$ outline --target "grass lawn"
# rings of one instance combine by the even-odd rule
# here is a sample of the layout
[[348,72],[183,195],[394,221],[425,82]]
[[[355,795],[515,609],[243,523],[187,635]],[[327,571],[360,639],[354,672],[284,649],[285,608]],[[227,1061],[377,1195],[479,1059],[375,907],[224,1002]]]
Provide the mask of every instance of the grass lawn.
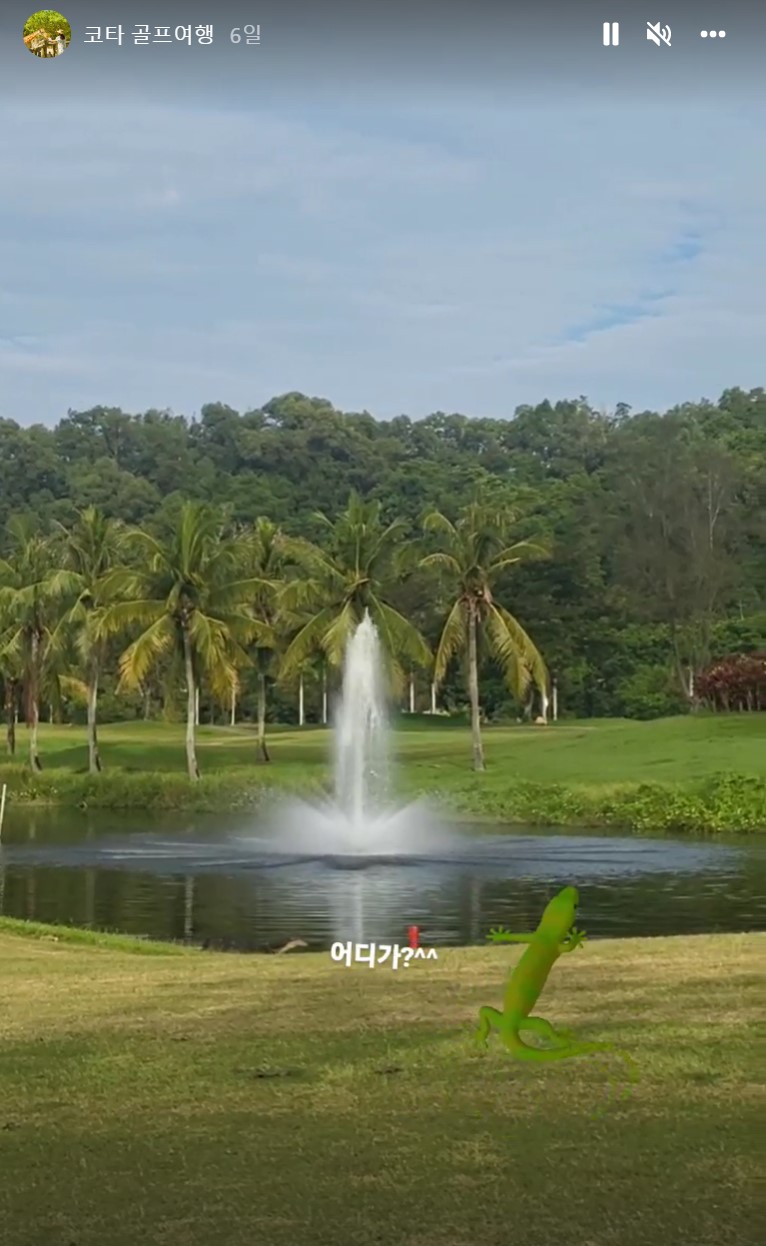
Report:
[[8,1246],[516,1246],[754,1246],[760,1239],[756,1221],[757,1133],[762,1123],[762,1054],[757,1034],[764,937],[744,935],[595,942],[556,965],[537,1012],[585,1037],[611,1039],[634,1053],[641,1077],[627,1102],[609,1102],[608,1066],[592,1057],[536,1067],[518,1066],[496,1043],[482,1055],[467,1040],[480,1003],[499,1003],[508,967],[521,953],[505,948],[450,950],[402,971],[336,966],[325,956],[246,957],[143,945],[139,956],[127,939],[60,932],[58,939],[16,934],[20,924],[0,920],[0,1240]]
[[[766,717],[756,715],[696,715],[644,722],[609,719],[563,722],[544,728],[529,726],[491,726],[484,729],[489,784],[504,783],[511,767],[515,776],[532,782],[608,785],[659,781],[687,782],[726,770],[756,776],[766,776]],[[202,774],[249,767],[288,778],[310,773],[318,778],[326,773],[331,745],[329,730],[318,728],[270,728],[271,767],[257,766],[252,726],[214,727],[199,727],[199,757]],[[411,724],[402,719],[393,735],[395,760],[401,765],[406,786],[459,785],[470,770],[470,735],[466,727],[419,717]],[[105,769],[185,772],[184,733],[183,725],[139,722],[102,725],[98,736]],[[41,752],[46,766],[74,771],[87,769],[87,747],[84,728],[42,725],[40,729]],[[18,758],[23,761],[24,729],[19,732]]]
[[[488,771],[477,776],[470,768],[470,737],[466,727],[428,718],[400,719],[393,734],[396,782],[403,795],[438,796],[457,811],[509,821],[537,820],[554,824],[619,824],[641,829],[668,815],[670,829],[766,829],[766,718],[761,714],[718,716],[700,714],[643,723],[625,720],[565,721],[548,727],[496,726],[484,729]],[[40,734],[44,771],[33,778],[23,765],[26,733],[19,731],[18,765],[0,765],[0,780],[8,783],[10,799],[60,800],[66,803],[120,807],[192,807],[220,809],[233,802],[252,803],[254,789],[276,785],[304,791],[328,782],[331,739],[327,729],[274,728],[271,732],[271,765],[257,763],[253,727],[199,727],[199,754],[203,781],[193,786],[186,778],[182,725],[136,722],[104,725],[99,732],[104,774],[89,778],[84,728],[42,725]],[[680,803],[668,812],[665,791],[671,787],[688,794],[706,783],[712,788],[695,803]],[[749,789],[718,797],[716,776],[726,774],[750,779]],[[647,805],[647,793],[627,809],[640,785],[651,785],[655,793]]]

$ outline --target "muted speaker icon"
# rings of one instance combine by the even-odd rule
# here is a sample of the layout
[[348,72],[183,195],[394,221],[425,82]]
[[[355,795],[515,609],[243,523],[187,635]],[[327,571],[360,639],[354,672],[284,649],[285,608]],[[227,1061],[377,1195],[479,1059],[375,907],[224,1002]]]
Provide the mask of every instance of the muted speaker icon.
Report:
[[659,46],[663,44],[669,47],[671,46],[671,28],[668,26],[662,26],[660,22],[652,23],[647,21],[647,39]]

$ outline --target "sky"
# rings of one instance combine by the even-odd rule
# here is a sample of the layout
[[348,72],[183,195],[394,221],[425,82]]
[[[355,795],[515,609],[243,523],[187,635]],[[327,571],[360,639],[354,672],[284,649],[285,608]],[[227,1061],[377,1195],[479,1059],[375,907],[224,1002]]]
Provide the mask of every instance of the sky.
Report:
[[[6,3],[1,21],[0,418],[51,425],[71,410],[105,404],[134,412],[159,407],[192,416],[208,401],[249,410],[286,391],[300,391],[379,418],[459,411],[470,416],[510,417],[518,405],[583,395],[597,408],[657,409],[764,384],[763,343],[766,338],[766,105],[762,83],[766,18],[729,5],[725,39],[701,40],[699,29],[720,28],[726,5],[679,5],[635,18],[635,5],[536,6],[523,20],[492,3],[385,6],[385,21],[369,16],[377,6],[233,3],[76,3],[63,6],[74,33],[65,55],[44,61],[27,53],[20,34],[29,9]],[[131,32],[139,19],[155,22],[214,24],[214,45],[134,46]],[[108,23],[123,26],[123,42],[84,43],[85,30]],[[671,47],[647,41],[645,16],[672,27]],[[619,47],[602,46],[603,17],[622,17]],[[261,45],[233,44],[228,32],[259,24]]]

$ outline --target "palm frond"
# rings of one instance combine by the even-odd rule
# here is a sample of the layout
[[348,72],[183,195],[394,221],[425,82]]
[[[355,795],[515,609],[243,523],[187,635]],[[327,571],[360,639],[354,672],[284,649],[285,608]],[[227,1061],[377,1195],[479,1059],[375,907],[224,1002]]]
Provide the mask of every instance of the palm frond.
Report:
[[237,667],[234,659],[236,653],[243,661],[247,661],[247,655],[232,643],[230,631],[221,621],[205,615],[200,611],[195,611],[189,623],[189,638],[193,648],[199,673],[203,673],[214,694],[220,699],[224,698],[230,690],[237,674]]
[[488,576],[493,577],[501,570],[508,566],[524,561],[536,561],[549,558],[551,553],[548,547],[540,543],[523,540],[501,550],[492,556],[487,568]]
[[433,656],[425,640],[415,626],[399,612],[379,598],[372,596],[370,614],[381,636],[384,646],[392,655],[401,656],[424,670],[430,669],[433,661]]
[[400,561],[406,559],[407,545],[403,543],[407,532],[408,526],[404,520],[396,519],[383,529],[376,532],[374,528],[371,533],[364,533],[370,536],[369,548],[365,549],[363,560],[369,570],[383,563],[386,559],[391,560],[394,550],[400,551]]
[[503,607],[493,602],[486,611],[484,622],[490,650],[501,666],[507,684],[519,699],[523,697],[532,681],[541,691],[547,688],[548,674],[541,655],[522,625]]
[[301,615],[319,607],[327,601],[327,593],[325,588],[317,579],[303,578],[286,579],[277,590],[276,599],[277,609],[288,616],[294,616],[297,621]]
[[317,651],[324,650],[323,640],[327,629],[333,621],[334,613],[332,607],[325,607],[305,623],[288,645],[280,665],[280,677],[287,680],[293,677]]
[[104,574],[101,581],[101,593],[103,600],[111,600],[115,601],[137,597],[146,597],[149,584],[149,577],[146,570],[128,566],[119,566],[111,569]]
[[280,540],[281,551],[285,559],[293,562],[312,578],[333,587],[342,586],[344,576],[327,552],[304,538],[297,538],[283,535]]
[[353,633],[360,620],[352,602],[347,600],[342,607],[331,620],[321,637],[321,648],[331,666],[338,667],[342,664],[346,649]]
[[162,612],[123,653],[119,661],[120,675],[119,688],[134,690],[144,683],[149,672],[159,658],[171,652],[177,643],[177,634],[171,618]]
[[433,510],[426,514],[422,521],[422,526],[425,533],[437,533],[445,535],[449,539],[457,543],[458,539],[458,532],[454,524],[441,512],[437,510]]
[[434,660],[434,683],[438,686],[442,683],[452,658],[459,652],[465,649],[467,642],[467,617],[465,603],[461,597],[453,605],[444,624],[438,643]]
[[67,568],[60,568],[52,573],[48,580],[48,590],[53,597],[64,598],[70,598],[80,594],[86,586],[82,574]]
[[106,608],[103,615],[102,627],[105,634],[117,634],[132,626],[146,627],[153,624],[160,618],[167,613],[166,604],[163,600],[138,599],[119,601]]
[[445,551],[436,551],[423,556],[420,560],[419,565],[424,568],[434,567],[448,571],[457,579],[461,578],[463,570],[457,557],[454,555]]

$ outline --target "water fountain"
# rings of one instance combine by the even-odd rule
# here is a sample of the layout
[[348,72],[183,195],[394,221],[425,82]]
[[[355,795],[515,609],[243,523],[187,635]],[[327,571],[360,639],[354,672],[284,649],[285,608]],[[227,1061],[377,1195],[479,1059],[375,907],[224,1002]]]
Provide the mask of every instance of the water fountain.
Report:
[[388,773],[386,706],[382,674],[383,666],[378,633],[366,611],[364,617],[352,636],[347,650],[342,692],[338,708],[336,727],[335,802],[338,813],[349,830],[361,844],[367,825],[379,815],[380,807],[387,797]]
[[343,673],[342,688],[335,715],[334,799],[317,804],[295,799],[276,813],[274,821],[280,852],[325,856],[341,863],[364,865],[372,858],[397,858],[428,855],[436,849],[444,852],[451,839],[422,801],[397,807],[391,803],[389,785],[387,700],[380,637],[367,611],[348,642]]

